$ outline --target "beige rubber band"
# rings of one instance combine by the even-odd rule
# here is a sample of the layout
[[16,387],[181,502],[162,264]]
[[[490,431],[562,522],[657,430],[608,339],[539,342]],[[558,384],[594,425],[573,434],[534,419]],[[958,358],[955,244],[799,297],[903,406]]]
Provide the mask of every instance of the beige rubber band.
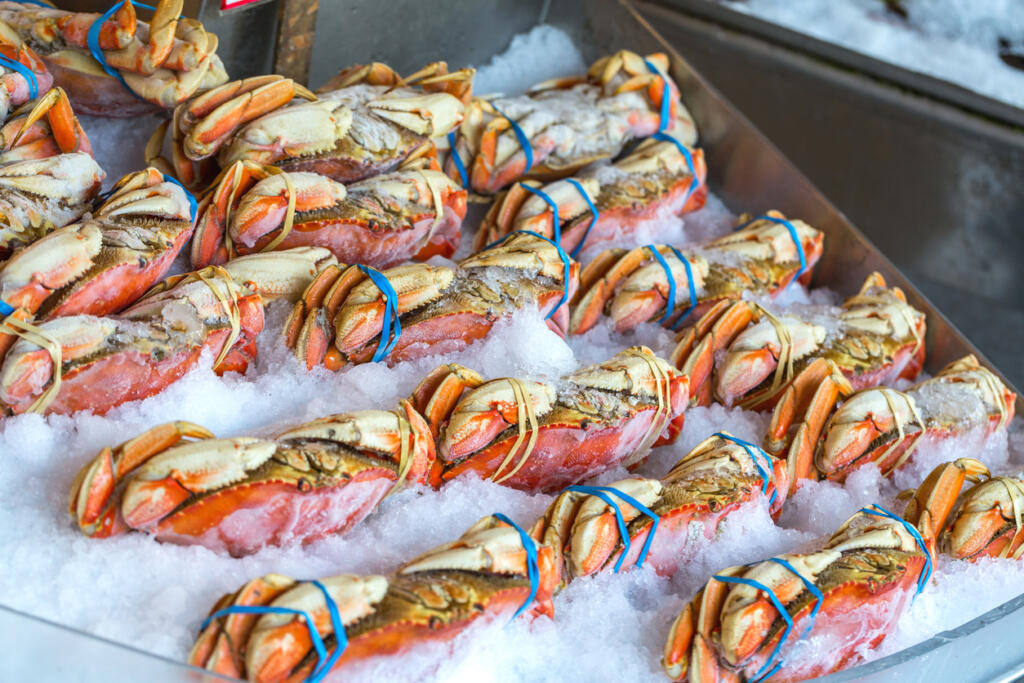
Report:
[[904,452],[885,474],[894,471],[904,464],[912,455],[926,431],[925,425],[912,399],[905,393],[895,391],[884,387],[879,388],[893,416],[898,435],[897,439],[885,449],[878,459],[883,460],[901,443],[906,436],[905,425],[893,401],[893,394],[897,395],[904,400],[913,418],[920,429],[910,446]]
[[412,464],[412,459],[410,453],[409,437],[411,436],[411,427],[407,417],[396,412],[396,416],[398,420],[400,440],[401,441],[397,472],[397,478],[394,484],[384,496],[389,496],[404,488],[405,481]]
[[647,431],[642,439],[638,448],[631,458],[649,449],[654,440],[660,435],[667,423],[671,400],[670,391],[670,381],[667,374],[657,363],[656,359],[644,353],[630,349],[627,354],[643,359],[651,370],[655,383],[655,391],[658,404]]
[[293,226],[297,198],[294,185],[288,173],[274,167],[269,168],[275,168],[275,171],[271,171],[269,175],[281,175],[284,181],[288,198],[288,203],[284,220],[279,234],[268,243],[260,252],[266,252],[273,251],[276,247],[280,245],[290,232]]
[[738,407],[743,408],[776,396],[792,379],[794,375],[794,360],[792,356],[792,337],[788,329],[783,322],[772,314],[759,304],[754,304],[755,308],[768,320],[773,327],[779,340],[780,348],[779,356],[771,387],[766,396],[750,397],[737,403]]
[[62,381],[62,347],[57,340],[39,327],[31,323],[18,319],[13,314],[6,317],[0,325],[7,328],[13,334],[47,351],[51,358],[53,366],[53,378],[51,383],[29,408],[27,412],[43,413],[56,397],[59,392]]
[[[520,380],[515,378],[506,378],[512,387],[517,404],[517,425],[518,435],[510,450],[490,479],[495,483],[501,483],[514,475],[520,470],[532,453],[539,435],[536,415],[528,394]],[[528,441],[521,457],[513,469],[499,478],[499,474],[512,461],[527,435],[527,425],[530,433]]]
[[[240,311],[238,307],[239,287],[232,277],[222,266],[213,266],[193,273],[194,277],[208,286],[223,308],[231,324],[231,331],[222,348],[213,366],[215,369],[223,361],[240,335]],[[223,279],[227,291],[230,296],[231,300],[217,289],[212,278],[206,273],[214,275]]]

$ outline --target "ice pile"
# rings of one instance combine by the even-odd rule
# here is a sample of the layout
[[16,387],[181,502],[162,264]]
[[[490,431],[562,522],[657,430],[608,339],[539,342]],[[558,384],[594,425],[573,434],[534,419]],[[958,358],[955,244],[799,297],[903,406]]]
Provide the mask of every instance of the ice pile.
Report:
[[1006,65],[998,55],[1000,39],[1020,50],[1024,42],[1024,13],[1018,0],[989,0],[985,2],[970,0],[905,0],[902,4],[909,15],[907,21],[886,11],[884,3],[877,0],[745,0],[727,3],[728,7],[905,68],[949,81],[978,93],[1019,107],[1024,105],[1024,72]]
[[[458,536],[480,517],[500,510],[524,526],[532,522],[552,498],[526,494],[472,478],[457,479],[438,491],[411,488],[393,497],[350,533],[302,547],[267,549],[244,559],[226,558],[202,548],[160,544],[139,533],[101,541],[86,538],[71,526],[66,497],[74,474],[99,448],[120,442],[151,426],[177,418],[199,422],[220,436],[267,435],[312,418],[357,408],[389,408],[409,393],[424,374],[443,362],[462,362],[488,377],[513,376],[554,378],[584,364],[605,359],[630,344],[647,343],[665,355],[672,347],[672,334],[653,324],[619,336],[603,325],[567,343],[551,332],[536,311],[525,311],[501,325],[485,340],[462,352],[388,367],[371,363],[336,373],[304,370],[275,338],[287,310],[273,305],[259,343],[260,359],[246,376],[215,377],[211,357],[159,396],[120,407],[106,416],[24,416],[0,421],[0,492],[5,518],[0,528],[0,604],[180,661],[184,659],[204,616],[217,598],[255,576],[272,571],[306,579],[340,573],[386,573],[408,558]],[[1015,421],[1011,438],[1002,433],[982,443],[973,435],[941,443],[922,443],[909,466],[890,481],[870,467],[854,473],[846,484],[808,483],[788,503],[777,526],[763,504],[751,504],[730,517],[712,540],[695,527],[681,549],[689,561],[670,581],[646,569],[576,581],[556,599],[556,619],[477,626],[450,644],[421,647],[400,661],[382,659],[346,676],[346,680],[394,679],[398,670],[404,680],[663,680],[658,661],[671,620],[712,574],[725,567],[817,545],[857,508],[876,501],[889,506],[900,489],[915,486],[934,464],[963,455],[976,455],[1000,473],[1015,473],[1023,461],[1024,431]],[[956,625],[1024,591],[1024,564],[996,560],[975,565],[941,561],[931,584],[902,618],[899,631],[869,657],[895,651]],[[568,38],[544,26],[517,40],[511,49],[480,71],[489,89],[513,90],[552,74],[550,63],[583,67]],[[689,410],[679,442],[654,451],[639,473],[658,478],[701,440],[721,429],[755,442],[765,431],[767,416],[716,406]],[[683,245],[722,233],[733,217],[713,195],[703,211],[653,227],[645,240]],[[112,134],[118,124],[105,124],[93,140],[109,171],[139,149]],[[795,286],[773,305],[835,304],[839,295],[821,290],[808,296]],[[626,476],[622,469],[602,475],[601,483]],[[545,51],[562,46],[557,60]]]

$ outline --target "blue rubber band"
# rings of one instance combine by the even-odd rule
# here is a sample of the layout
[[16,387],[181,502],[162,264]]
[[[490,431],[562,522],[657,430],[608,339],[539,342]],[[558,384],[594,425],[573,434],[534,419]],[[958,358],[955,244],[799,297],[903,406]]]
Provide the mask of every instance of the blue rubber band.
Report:
[[551,209],[553,216],[553,240],[561,244],[561,225],[557,203],[546,193],[541,189],[533,187],[526,183],[520,183],[521,187],[527,191],[543,200]]
[[320,590],[325,600],[330,616],[337,644],[333,652],[328,656],[324,642],[316,628],[312,617],[305,611],[291,608],[268,606],[235,605],[214,612],[203,621],[199,630],[203,630],[215,619],[232,614],[289,614],[303,617],[310,634],[312,644],[318,655],[318,663],[305,683],[320,683],[333,667],[347,646],[348,640],[337,605],[323,584],[317,580],[309,581]]
[[402,330],[397,309],[397,292],[383,273],[369,266],[358,264],[358,268],[362,271],[385,296],[385,309],[380,342],[372,358],[373,362],[380,362],[391,352],[401,335]]
[[28,4],[35,5],[49,9],[57,9],[55,6],[44,2],[41,0],[9,0],[22,4]]
[[[676,281],[670,267],[654,244],[644,247],[649,250],[664,271],[668,280],[669,290],[666,302],[666,312],[658,321],[659,325],[663,323],[674,313],[675,305]],[[669,328],[675,330],[682,321],[694,310],[697,300],[697,296],[691,264],[682,254],[679,250],[672,246],[666,245],[683,265],[686,271],[689,293],[689,306],[673,323]]]
[[148,101],[130,88],[118,70],[109,66],[99,44],[99,37],[102,25],[112,17],[115,12],[123,6],[125,2],[130,2],[133,6],[155,11],[155,7],[131,0],[122,0],[113,5],[90,26],[87,36],[87,44],[92,56],[106,73],[120,82],[125,89],[137,98],[143,101]]
[[660,105],[659,124],[658,133],[663,133],[668,127],[670,112],[669,87],[668,79],[645,57],[644,62],[650,72],[656,74],[662,79],[663,85],[663,91]]
[[810,622],[800,638],[805,638],[810,633],[823,602],[824,596],[820,589],[811,581],[795,569],[790,562],[781,558],[773,557],[768,560],[784,567],[794,575],[799,578],[810,593],[816,597],[816,601],[809,615]]
[[164,181],[172,183],[180,187],[184,192],[190,205],[190,220],[194,223],[197,213],[197,201],[190,191],[185,188],[183,184],[174,177],[164,174],[163,177]]
[[588,206],[592,216],[590,222],[579,243],[570,254],[575,259],[584,246],[591,230],[598,220],[600,215],[594,203],[580,182],[573,178],[567,178],[566,181],[574,187],[583,198]]
[[687,191],[686,198],[683,203],[684,205],[696,190],[699,185],[699,181],[691,152],[682,142],[662,132],[658,132],[651,137],[657,140],[674,144],[683,157],[687,164],[691,177],[691,183]]
[[786,227],[797,250],[800,264],[800,268],[789,284],[794,282],[806,271],[807,263],[803,246],[795,226],[788,220],[766,215],[760,215],[745,222],[738,226],[735,231],[741,230],[758,220],[765,220]]
[[658,528],[659,516],[633,497],[613,487],[603,486],[593,486],[574,485],[567,487],[566,491],[575,491],[598,497],[611,507],[615,515],[621,538],[624,547],[614,567],[614,572],[618,573],[630,549],[631,543],[624,518],[619,505],[612,500],[609,494],[616,496],[652,520],[652,526],[639,555],[636,563],[636,567],[642,567],[647,557],[652,542]]
[[534,231],[526,230],[518,230],[509,233],[503,237],[485,246],[483,250],[490,249],[504,242],[513,235],[518,234],[528,234],[543,240],[555,247],[563,264],[563,293],[558,302],[545,317],[545,321],[553,316],[560,306],[568,300],[569,296],[571,263],[571,259],[558,242],[552,240]]
[[517,122],[505,114],[492,102],[491,105],[494,111],[506,119],[512,127],[515,135],[526,157],[526,166],[523,175],[529,172],[533,165],[533,151],[528,137]]
[[[751,458],[762,479],[762,494],[766,493],[769,481],[774,482],[773,465],[772,457],[767,454],[762,448],[752,443],[721,432],[717,432],[713,436],[721,438],[741,446],[748,454]],[[768,504],[773,504],[777,494],[777,489],[773,491]],[[767,469],[758,461],[758,455],[764,458]]]
[[771,589],[757,581],[743,577],[736,577],[715,575],[711,578],[717,581],[750,586],[765,593],[774,605],[780,615],[786,622],[786,626],[777,644],[762,667],[754,674],[753,683],[765,680],[774,674],[782,665],[781,661],[771,666],[789,635],[794,625],[792,618],[780,600]]
[[29,89],[29,100],[35,100],[38,95],[38,81],[36,75],[25,65],[15,60],[0,54],[0,64],[10,70],[18,73],[27,81]]
[[540,578],[537,557],[537,546],[533,538],[522,528],[502,513],[492,513],[493,517],[513,527],[519,534],[527,555],[527,571],[531,587],[528,597],[513,615],[512,620],[519,616],[533,601],[538,591]]
[[924,568],[919,576],[915,595],[915,599],[922,591],[933,571],[931,555],[919,531],[911,524],[906,520],[889,511],[877,504],[873,504],[858,511],[860,512],[880,517],[890,518],[901,523],[911,535],[912,535],[925,556],[925,563]]
[[456,139],[455,132],[453,131],[448,134],[447,138],[450,146],[450,151],[451,157],[455,165],[460,177],[463,188],[469,188],[469,180],[467,170],[456,148]]
[[6,302],[0,299],[0,315],[7,316],[13,314],[16,310]]

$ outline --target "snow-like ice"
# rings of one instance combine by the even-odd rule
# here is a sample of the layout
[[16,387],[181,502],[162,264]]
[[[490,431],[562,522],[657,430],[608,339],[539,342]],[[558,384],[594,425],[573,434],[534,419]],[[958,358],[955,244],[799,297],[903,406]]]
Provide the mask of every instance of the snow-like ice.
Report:
[[[551,332],[536,311],[525,311],[500,324],[489,338],[461,352],[388,367],[370,363],[335,374],[320,369],[306,373],[275,338],[287,312],[285,306],[273,305],[259,343],[261,357],[246,376],[212,374],[210,357],[159,396],[123,406],[104,416],[21,416],[0,422],[0,500],[4,501],[5,522],[0,527],[0,603],[147,651],[183,661],[201,621],[217,597],[253,577],[271,571],[307,578],[343,573],[386,573],[413,556],[458,536],[480,517],[499,510],[525,526],[541,513],[552,497],[521,493],[470,477],[455,480],[438,492],[418,487],[400,492],[347,535],[323,539],[305,547],[271,548],[237,560],[200,548],[161,544],[140,533],[96,541],[79,534],[67,512],[67,495],[74,473],[103,446],[116,444],[150,426],[174,419],[195,420],[220,436],[267,435],[311,418],[358,408],[392,408],[424,374],[442,362],[461,362],[492,378],[507,375],[553,379],[584,364],[604,360],[628,345],[644,342],[665,356],[672,349],[672,334],[651,323],[619,336],[605,323],[567,343]],[[890,507],[901,489],[915,486],[934,465],[960,456],[978,457],[999,474],[1018,474],[1024,461],[1024,428],[1017,419],[1009,432],[982,439],[975,433],[941,443],[923,441],[908,465],[888,481],[871,466],[854,472],[844,486],[828,482],[808,483],[787,503],[778,524],[772,522],[763,501],[749,504],[727,519],[712,540],[695,527],[680,550],[688,558],[673,579],[658,577],[650,568],[577,580],[555,599],[556,618],[476,625],[450,645],[421,647],[402,659],[371,662],[345,680],[393,679],[398,666],[406,680],[663,680],[658,661],[671,620],[713,573],[725,567],[817,546],[859,507],[876,501]],[[1024,564],[995,559],[973,564],[942,559],[928,587],[899,620],[899,631],[868,657],[894,652],[954,626],[1024,591]],[[582,71],[583,62],[565,35],[544,26],[515,40],[511,49],[480,70],[481,90],[515,92],[538,79]],[[660,478],[688,451],[713,432],[724,430],[756,442],[764,433],[768,416],[717,406],[689,410],[679,442],[654,450],[637,474]],[[87,120],[97,155],[112,178],[141,166],[141,146],[155,122]],[[733,216],[712,194],[704,210],[653,226],[642,240],[686,246],[727,232]],[[793,305],[836,305],[841,293],[792,287],[771,305],[781,312]],[[598,478],[605,483],[628,475],[620,468]]]
[[1019,107],[1024,105],[1024,71],[1007,66],[998,56],[999,43],[1002,38],[1019,51],[1024,43],[1024,15],[1018,0],[907,0],[902,3],[908,13],[907,21],[885,11],[885,4],[877,0],[745,0],[727,3],[728,7],[902,67],[951,82],[978,93]]

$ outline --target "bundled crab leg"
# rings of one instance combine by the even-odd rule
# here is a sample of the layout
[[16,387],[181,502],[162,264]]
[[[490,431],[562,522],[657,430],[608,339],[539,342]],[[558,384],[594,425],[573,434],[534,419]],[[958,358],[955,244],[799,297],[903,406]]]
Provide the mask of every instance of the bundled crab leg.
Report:
[[[54,230],[78,220],[91,209],[93,201],[99,193],[105,174],[92,157],[84,153],[70,153],[45,158],[16,161],[0,165],[0,260],[8,258],[15,249],[30,245]],[[0,298],[6,299],[7,289],[0,285]]]
[[306,680],[310,675],[322,676],[375,656],[400,654],[424,642],[450,641],[472,624],[506,620],[520,615],[551,614],[551,596],[559,581],[558,549],[537,543],[503,514],[482,518],[455,542],[440,546],[402,566],[390,576],[339,575],[315,581],[298,581],[274,573],[249,582],[235,593],[223,596],[204,623],[187,661],[191,664],[227,675],[267,683]]
[[[70,511],[83,533],[95,537],[106,537],[132,530],[146,532],[163,541],[200,545],[237,556],[249,554],[265,546],[311,541],[328,534],[343,533],[366,517],[385,496],[409,483],[423,483],[434,460],[434,441],[428,425],[406,400],[396,411],[368,410],[329,416],[287,430],[272,439],[245,437],[218,439],[200,426],[181,422],[161,425],[112,449],[106,447],[80,471],[72,486]],[[198,439],[182,443],[183,436]]]
[[858,294],[847,299],[840,309],[790,311],[776,316],[752,302],[722,300],[713,305],[700,319],[683,331],[671,361],[691,378],[694,403],[707,406],[713,398],[727,405],[735,405],[754,410],[772,409],[789,386],[800,383],[816,384],[829,379],[834,386],[848,386],[855,390],[892,382],[899,378],[913,379],[920,372],[924,357],[925,315],[908,304],[901,289],[888,287],[879,273],[869,275]]
[[479,249],[513,231],[530,230],[552,238],[558,237],[561,245],[575,256],[584,248],[607,241],[667,214],[678,215],[702,208],[706,199],[706,169],[703,152],[699,149],[691,150],[672,141],[647,140],[629,155],[610,165],[587,169],[577,177],[558,180],[542,186],[538,181],[520,181],[496,197],[475,238],[475,248]]
[[991,477],[972,486],[963,493],[940,538],[940,547],[942,551],[956,559],[975,560],[982,557],[1009,557],[1018,561],[1024,553],[1024,481],[1019,477]]
[[648,557],[658,573],[670,575],[687,559],[680,549],[686,541],[691,522],[702,522],[706,536],[711,537],[720,522],[743,504],[762,498],[768,499],[772,516],[780,514],[787,492],[785,463],[769,455],[756,446],[725,433],[718,433],[703,441],[687,454],[661,479],[631,478],[603,486],[571,486],[557,497],[530,531],[534,538],[562,548],[564,559],[563,578],[565,582],[602,571],[616,571],[642,564]]
[[42,92],[50,90],[53,85],[53,78],[41,59],[26,43],[12,26],[0,21],[0,119],[6,120],[14,109],[36,98]]
[[287,171],[315,172],[341,182],[353,182],[392,171],[433,165],[437,169],[435,137],[447,135],[462,122],[465,101],[469,100],[474,72],[470,69],[449,73],[445,62],[436,62],[404,78],[380,63],[346,69],[315,94],[290,79],[279,76],[260,76],[225,84],[177,106],[172,127],[173,163],[185,185],[200,184],[209,179],[212,159],[222,169],[238,161],[275,166]]
[[832,390],[813,383],[794,383],[784,394],[775,409],[766,442],[769,450],[787,458],[794,485],[803,479],[815,476],[841,481],[855,468],[874,461],[886,476],[905,463],[923,438],[948,438],[977,430],[987,435],[1006,427],[1014,415],[1016,394],[971,355],[950,364],[934,377],[904,391],[883,387],[868,388],[852,395],[836,408],[837,400],[850,392]]
[[21,2],[0,2],[0,17],[23,39],[36,48],[58,84],[66,89],[78,108],[85,113],[112,116],[131,116],[152,111],[157,107],[170,108],[198,92],[224,83],[228,77],[216,53],[217,37],[205,31],[199,21],[180,17],[184,0],[159,0],[150,23],[138,21],[132,1],[117,2],[105,15],[72,12]]
[[90,155],[92,150],[90,141],[72,109],[67,94],[58,86],[47,91],[37,98],[23,104],[6,116],[0,131],[0,163],[37,159],[44,159],[58,155],[79,152]]
[[321,267],[335,260],[325,249],[299,248],[292,250],[242,257],[227,264],[169,278],[125,311],[113,316],[68,315],[45,322],[12,346],[0,366],[0,405],[7,414],[29,411],[68,413],[84,409],[101,414],[122,403],[155,395],[196,365],[204,349],[215,353],[214,371],[244,371],[256,352],[255,337],[263,327],[263,303],[278,298],[294,300]]
[[[966,479],[976,481],[988,471],[979,461],[963,458],[936,468],[915,492],[902,518],[876,505],[863,508],[844,523],[819,552],[783,555],[754,565],[727,568],[712,578],[685,608],[671,628],[661,663],[670,679],[709,682],[724,680],[751,681],[773,676],[773,680],[798,681],[840,670],[855,661],[863,649],[876,647],[894,627],[912,592],[925,588],[935,559],[939,535]],[[825,641],[815,658],[786,659],[792,643],[804,634]]]
[[273,167],[259,167],[240,161],[227,168],[204,202],[192,248],[193,268],[222,263],[235,255],[301,246],[328,247],[340,261],[384,268],[412,259],[425,260],[434,255],[451,256],[459,244],[461,224],[466,212],[466,193],[440,171],[414,170],[386,173],[346,186],[325,176],[306,172],[285,172]]
[[680,101],[678,89],[667,73],[669,63],[666,55],[658,53],[644,58],[632,52],[622,51],[595,62],[584,76],[540,83],[524,96],[473,100],[467,108],[465,120],[459,129],[445,171],[478,194],[493,194],[522,178],[548,180],[571,175],[589,163],[617,156],[630,141],[651,136],[669,137],[691,148],[696,141],[697,134],[693,119]]
[[582,269],[580,288],[572,303],[571,334],[581,334],[592,328],[604,314],[608,316],[619,333],[645,322],[659,322],[675,329],[685,321],[698,319],[719,302],[740,299],[745,293],[771,295],[782,292],[794,281],[806,286],[823,251],[823,234],[800,220],[788,220],[778,211],[769,211],[763,216],[745,222],[739,230],[694,249],[682,252],[668,245],[654,245],[630,250],[612,249],[602,252]]
[[429,478],[435,486],[471,471],[504,485],[526,490],[557,490],[621,464],[628,466],[642,461],[655,441],[664,433],[672,441],[681,429],[688,393],[688,381],[645,347],[633,347],[600,364],[583,368],[562,378],[557,385],[514,378],[496,379],[474,387],[458,382],[459,393],[444,392],[429,406],[422,397],[434,394],[430,390],[459,368],[443,367],[427,378],[414,395],[414,402],[437,433],[437,461]]
[[333,370],[351,364],[385,360],[391,363],[462,349],[487,335],[496,322],[525,307],[538,307],[552,328],[564,334],[569,312],[564,305],[575,291],[579,266],[548,239],[532,234],[514,234],[498,246],[469,256],[453,268],[423,264],[404,265],[379,273],[360,266],[330,267],[321,272],[303,295],[285,326],[286,343],[309,369],[322,363]]
[[[89,220],[59,228],[18,251],[0,267],[0,298],[15,310],[13,314],[23,320],[48,320],[65,315],[88,314],[101,316],[117,312],[133,303],[163,277],[191,235],[195,210],[190,195],[175,182],[166,181],[157,170],[150,168],[124,177],[114,187],[111,194],[95,208]],[[0,331],[0,357],[14,340],[14,335]]]

